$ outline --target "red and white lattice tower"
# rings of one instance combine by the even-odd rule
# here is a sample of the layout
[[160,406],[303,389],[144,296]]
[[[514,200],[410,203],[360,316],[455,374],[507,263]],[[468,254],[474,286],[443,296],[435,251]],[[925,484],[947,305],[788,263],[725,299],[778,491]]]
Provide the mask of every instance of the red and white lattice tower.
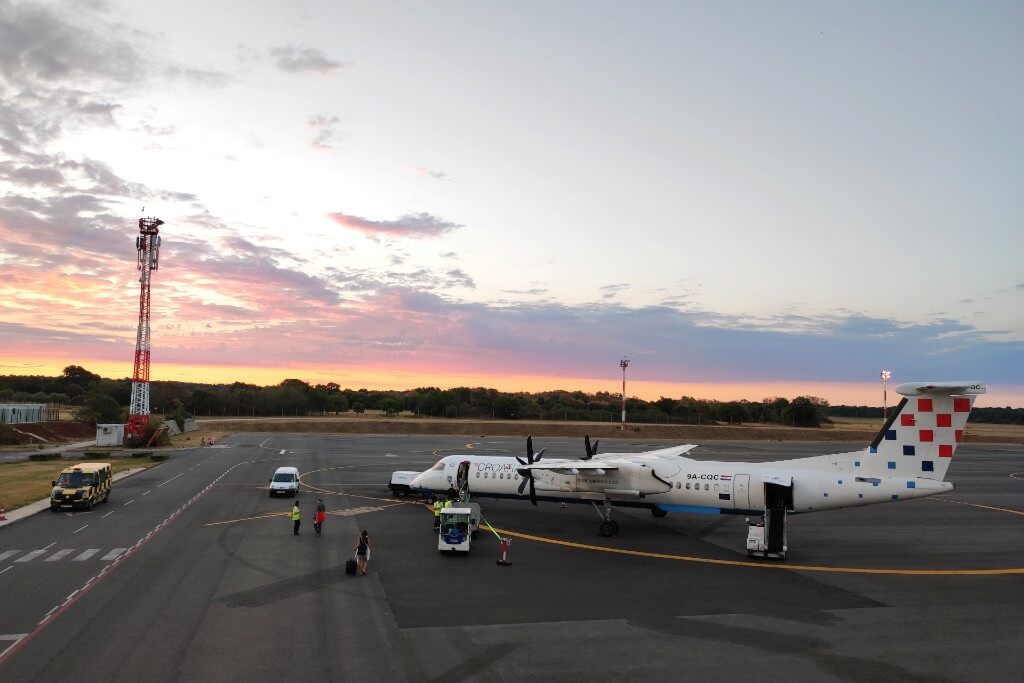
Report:
[[151,346],[150,309],[150,289],[152,272],[158,269],[158,261],[160,242],[159,227],[164,222],[157,218],[140,218],[139,223],[139,235],[136,241],[140,276],[139,318],[135,353],[133,379],[128,422],[126,428],[126,439],[140,438],[144,435],[150,414],[150,387],[149,383]]

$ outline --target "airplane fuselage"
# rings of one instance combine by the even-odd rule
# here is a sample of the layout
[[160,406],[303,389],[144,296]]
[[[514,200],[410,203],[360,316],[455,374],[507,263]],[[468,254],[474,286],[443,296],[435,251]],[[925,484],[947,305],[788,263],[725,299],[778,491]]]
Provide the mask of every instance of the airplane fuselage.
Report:
[[[761,514],[765,509],[765,484],[791,486],[792,514],[874,504],[928,496],[952,490],[952,484],[940,481],[902,477],[859,476],[855,466],[845,470],[838,462],[828,471],[807,467],[808,459],[762,463],[699,461],[681,457],[674,462],[639,462],[625,454],[601,456],[601,461],[617,467],[606,471],[584,470],[572,471],[571,464],[557,471],[533,470],[537,499],[570,502],[610,501],[617,505],[648,507],[664,510],[716,514]],[[416,477],[412,486],[421,490],[441,493],[457,482],[460,463],[468,463],[465,474],[471,496],[528,499],[517,459],[512,457],[465,454],[446,456],[433,468]]]

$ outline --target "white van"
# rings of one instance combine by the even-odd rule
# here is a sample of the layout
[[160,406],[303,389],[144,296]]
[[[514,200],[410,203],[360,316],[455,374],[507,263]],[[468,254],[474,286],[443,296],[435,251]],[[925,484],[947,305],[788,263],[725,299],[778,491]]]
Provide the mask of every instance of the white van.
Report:
[[297,467],[278,467],[270,481],[269,492],[270,498],[277,494],[296,496],[299,490],[299,473]]

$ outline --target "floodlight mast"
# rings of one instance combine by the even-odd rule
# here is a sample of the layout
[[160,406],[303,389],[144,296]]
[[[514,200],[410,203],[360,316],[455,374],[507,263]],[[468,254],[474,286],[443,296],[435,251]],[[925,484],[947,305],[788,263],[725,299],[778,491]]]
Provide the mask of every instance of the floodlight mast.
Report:
[[139,218],[139,235],[136,239],[140,287],[138,328],[134,362],[133,379],[128,421],[126,428],[126,439],[131,438],[137,439],[143,437],[150,417],[150,359],[151,355],[150,292],[152,272],[158,269],[160,244],[159,227],[164,222],[157,218]]
[[892,372],[886,369],[882,369],[880,375],[883,387],[883,425],[887,420],[887,382],[892,376]]
[[620,360],[620,366],[622,370],[622,390],[621,399],[622,403],[621,416],[621,430],[625,431],[626,413],[626,369],[631,361],[627,358],[623,357]]

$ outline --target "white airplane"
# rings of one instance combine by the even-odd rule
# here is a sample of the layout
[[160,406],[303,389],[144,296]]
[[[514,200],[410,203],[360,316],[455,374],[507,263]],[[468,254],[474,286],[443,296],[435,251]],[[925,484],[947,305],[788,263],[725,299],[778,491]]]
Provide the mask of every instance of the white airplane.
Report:
[[611,514],[613,506],[650,508],[656,518],[671,512],[757,516],[748,529],[747,554],[781,558],[786,556],[786,515],[919,498],[952,491],[953,483],[943,481],[976,397],[988,390],[984,384],[969,382],[920,382],[899,385],[895,390],[904,397],[865,450],[761,463],[700,461],[682,456],[697,446],[685,445],[638,453],[608,453],[596,458],[597,445],[586,440],[586,456],[582,459],[542,459],[544,450],[534,455],[531,438],[527,438],[527,458],[460,454],[443,457],[430,469],[416,475],[409,485],[413,489],[442,493],[453,487],[467,489],[471,496],[564,502],[591,503],[601,516],[600,535],[615,536],[619,529]]

